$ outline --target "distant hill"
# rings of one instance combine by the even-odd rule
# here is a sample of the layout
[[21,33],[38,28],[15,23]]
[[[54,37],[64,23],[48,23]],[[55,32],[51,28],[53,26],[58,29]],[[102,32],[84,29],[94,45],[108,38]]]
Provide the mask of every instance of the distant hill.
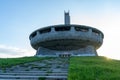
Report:
[[108,58],[102,57],[71,57],[70,60],[69,72],[68,76],[68,80],[120,80],[120,61],[118,60],[106,59]]

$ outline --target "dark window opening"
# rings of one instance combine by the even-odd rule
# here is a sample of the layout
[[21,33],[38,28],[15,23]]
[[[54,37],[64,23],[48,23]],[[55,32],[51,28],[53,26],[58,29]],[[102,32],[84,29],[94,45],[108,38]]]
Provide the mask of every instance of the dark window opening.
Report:
[[36,36],[37,34],[35,31],[31,36],[32,38]]
[[71,28],[67,26],[65,27],[55,27],[55,31],[69,31],[70,29]]
[[99,35],[99,32],[96,30],[92,30],[93,33],[95,33],[95,35]]
[[51,28],[45,28],[47,29],[43,29],[39,31],[41,33],[39,34],[46,33],[47,33],[51,31]]
[[78,31],[87,32],[88,30],[88,28],[87,28],[75,27],[75,30]]
[[70,57],[72,55],[70,54],[59,54],[59,57]]

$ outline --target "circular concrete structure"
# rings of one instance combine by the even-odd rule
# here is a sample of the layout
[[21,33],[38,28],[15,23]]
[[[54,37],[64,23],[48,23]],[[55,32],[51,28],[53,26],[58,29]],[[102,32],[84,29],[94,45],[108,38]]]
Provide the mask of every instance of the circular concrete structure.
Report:
[[70,18],[69,13],[65,13],[65,24],[63,25],[55,25],[42,28],[39,29],[35,31],[29,36],[30,42],[32,47],[37,50],[36,56],[50,56],[54,57],[59,56],[97,56],[97,54],[96,50],[102,45],[104,36],[102,32],[99,30],[95,28],[83,25],[76,25],[70,24]]
[[[96,50],[97,49],[102,45],[104,36],[102,32],[99,30],[95,28],[90,27],[82,25],[53,25],[55,26],[50,26],[39,29],[35,31],[31,34],[29,38],[30,38],[30,40],[31,44],[34,49],[38,50],[37,53],[37,55],[46,55],[48,56],[50,54],[52,56],[57,56],[61,53],[62,53],[66,54],[65,53],[69,54],[70,52],[70,54],[75,56],[76,55],[88,54],[93,55],[97,55]],[[87,54],[85,51],[81,52],[80,49],[85,49],[87,48],[89,50],[92,50],[92,53],[89,51],[88,52]],[[49,52],[53,52],[51,53],[50,53]],[[45,51],[49,51],[47,52]],[[54,53],[53,55],[52,53]]]

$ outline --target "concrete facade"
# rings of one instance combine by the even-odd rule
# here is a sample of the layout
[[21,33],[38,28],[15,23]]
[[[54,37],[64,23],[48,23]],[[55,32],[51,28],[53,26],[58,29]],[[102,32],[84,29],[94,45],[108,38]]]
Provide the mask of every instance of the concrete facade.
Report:
[[[97,54],[96,50],[102,45],[104,36],[102,32],[99,30],[98,29],[83,25],[75,25],[69,24],[69,21],[71,20],[64,19],[68,21],[64,24],[66,25],[55,25],[42,28],[35,31],[31,34],[29,38],[30,40],[31,46],[35,49],[37,50],[36,56],[42,56],[40,57],[48,56],[52,56],[56,57],[62,54],[64,54],[72,56],[97,56]],[[69,13],[68,15],[67,13],[68,17],[65,18],[71,19],[69,17]]]

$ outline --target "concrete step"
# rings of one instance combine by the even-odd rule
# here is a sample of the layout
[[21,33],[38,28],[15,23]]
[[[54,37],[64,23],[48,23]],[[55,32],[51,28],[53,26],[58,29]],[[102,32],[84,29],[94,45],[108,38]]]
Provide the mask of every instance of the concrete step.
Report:
[[22,75],[26,76],[30,75],[31,76],[67,76],[67,73],[0,73],[0,75],[8,75],[19,76],[17,75],[22,76]]
[[12,73],[68,73],[68,71],[58,71],[54,70],[56,71],[12,71]]
[[69,66],[67,62],[66,63],[67,59],[60,59],[62,58],[58,59],[58,58],[56,59],[48,60],[44,60],[41,62],[33,62],[27,63],[23,65],[20,65],[14,66],[10,68],[6,68],[5,72],[3,74],[1,71],[0,76],[0,80],[67,80],[68,70],[68,66]]
[[58,79],[63,80],[67,80],[67,76],[25,76],[21,75],[23,76],[18,76],[6,75],[0,75],[0,79],[4,80],[5,79],[9,79],[7,80],[13,79],[11,80],[16,79],[34,79],[32,80],[37,79],[38,79],[42,78],[50,80],[54,80]]

